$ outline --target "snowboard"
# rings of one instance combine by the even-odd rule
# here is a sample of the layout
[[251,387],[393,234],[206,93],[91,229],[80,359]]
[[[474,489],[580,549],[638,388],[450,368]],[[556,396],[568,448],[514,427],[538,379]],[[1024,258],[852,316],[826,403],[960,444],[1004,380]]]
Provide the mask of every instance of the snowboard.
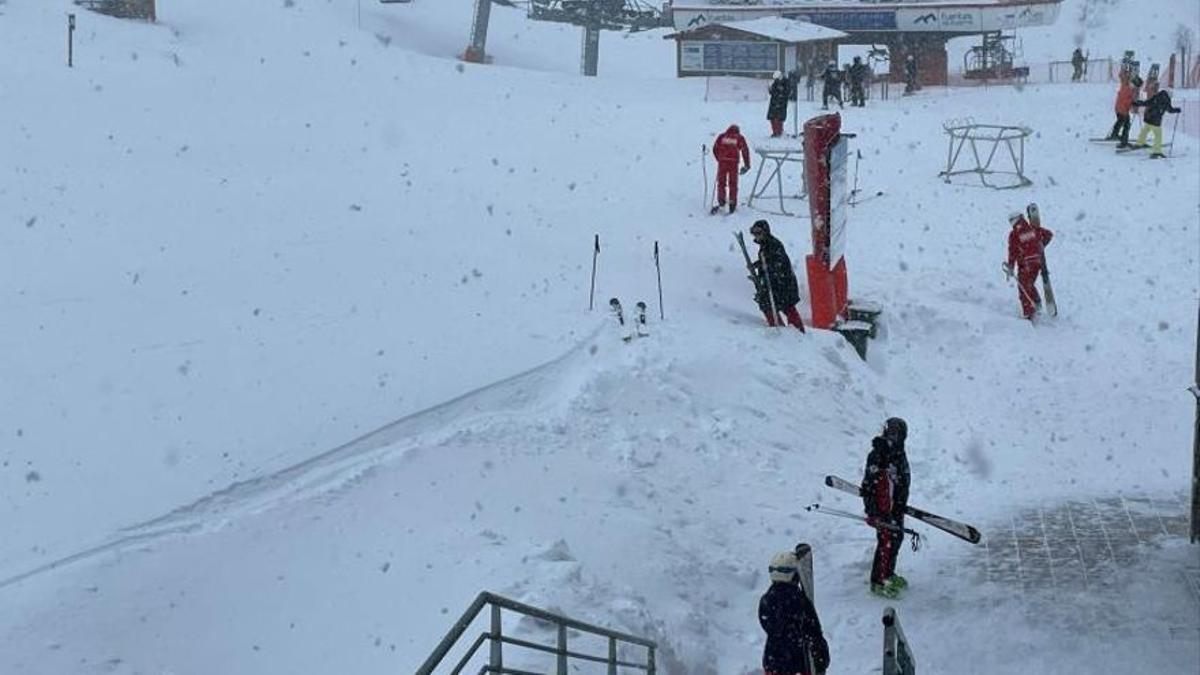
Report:
[[[973,544],[979,544],[982,540],[982,535],[976,528],[970,525],[934,514],[912,506],[905,506],[906,515],[913,517],[927,524]],[[827,475],[824,483],[829,487],[861,497],[861,491],[860,486],[833,475]]]

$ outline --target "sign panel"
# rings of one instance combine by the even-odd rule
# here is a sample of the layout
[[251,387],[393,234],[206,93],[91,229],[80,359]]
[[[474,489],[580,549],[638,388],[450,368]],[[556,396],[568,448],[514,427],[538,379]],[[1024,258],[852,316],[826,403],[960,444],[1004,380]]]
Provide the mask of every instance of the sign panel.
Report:
[[680,70],[698,72],[704,70],[703,47],[703,43],[697,42],[685,42],[681,42],[680,66]]
[[898,30],[912,32],[977,32],[983,29],[982,14],[978,8],[939,9],[932,7],[926,9],[897,9]]
[[847,179],[848,173],[848,139],[839,136],[829,150],[830,216],[829,267],[834,268],[844,256],[847,243],[847,226],[851,188]]
[[702,42],[703,71],[713,71],[771,72],[779,69],[779,48],[777,43],[721,41],[723,42]]
[[1056,4],[1050,5],[1039,4],[1035,5],[1000,6],[981,10],[983,30],[991,31],[1052,24],[1057,18],[1060,6]]
[[867,11],[849,10],[802,10],[800,11],[784,11],[780,13],[784,18],[795,19],[805,21],[829,28],[846,31],[868,31],[893,30],[897,29],[896,10],[871,10]]

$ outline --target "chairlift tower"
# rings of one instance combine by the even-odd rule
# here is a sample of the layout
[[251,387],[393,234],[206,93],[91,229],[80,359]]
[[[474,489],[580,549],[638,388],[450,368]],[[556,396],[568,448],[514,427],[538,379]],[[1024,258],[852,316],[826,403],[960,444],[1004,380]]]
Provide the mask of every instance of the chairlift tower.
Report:
[[[576,25],[583,28],[581,63],[582,75],[596,76],[598,68],[599,40],[601,30],[619,30],[632,32],[670,25],[661,9],[653,6],[646,0],[527,0],[527,14],[530,19]],[[463,55],[463,60],[481,63],[488,61],[485,50],[487,30],[492,0],[476,0],[475,9],[469,45]]]

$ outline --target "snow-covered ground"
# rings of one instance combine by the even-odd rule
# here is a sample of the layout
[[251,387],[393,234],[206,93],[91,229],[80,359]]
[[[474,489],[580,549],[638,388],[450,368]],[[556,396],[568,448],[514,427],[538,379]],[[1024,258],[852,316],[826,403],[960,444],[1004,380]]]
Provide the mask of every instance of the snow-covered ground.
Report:
[[[657,33],[602,37],[600,78],[578,78],[579,30],[527,22],[517,10],[494,7],[488,67],[457,63],[472,11],[469,0],[376,4],[349,0],[248,3],[225,0],[161,2],[158,26],[123,22],[80,11],[60,0],[0,2],[0,176],[0,439],[0,673],[411,672],[481,588],[659,639],[668,673],[750,672],[762,646],[754,611],[770,554],[803,538],[816,546],[818,601],[838,673],[875,668],[880,604],[865,596],[870,530],[802,512],[813,501],[853,508],[853,501],[820,487],[823,474],[856,475],[871,436],[888,414],[910,420],[915,503],[992,529],[1027,507],[1118,495],[1174,498],[1189,485],[1195,311],[1200,275],[1200,146],[1182,133],[1165,163],[1085,142],[1111,125],[1111,85],[940,90],[843,112],[862,157],[860,183],[878,196],[853,210],[848,258],[852,295],[882,302],[887,321],[865,364],[836,335],[761,329],[730,233],[762,216],[750,210],[714,220],[701,212],[700,145],[735,121],[758,143],[766,128],[762,103],[703,103],[703,82],[672,79],[674,47]],[[926,672],[1071,672],[1102,662],[1129,672],[1186,672],[1200,657],[1200,625],[1176,572],[1196,563],[1196,550],[1172,538],[1144,547],[1141,582],[1114,571],[1116,592],[1007,603],[1015,589],[950,572],[972,549],[932,532],[927,550],[901,557],[914,588],[898,606]],[[947,117],[1029,124],[1029,190],[1000,192],[941,181]],[[1056,239],[1049,251],[1062,317],[1035,329],[1017,319],[1016,292],[1001,275],[1007,212],[1037,200]],[[601,236],[597,298],[655,299],[652,242],[662,244],[666,323],[652,322],[651,338],[622,345],[603,312],[586,313],[592,237]],[[796,260],[808,243],[807,219],[770,218]],[[63,67],[64,12],[78,10],[75,69]],[[1132,25],[1150,11],[1128,0],[1109,6],[1108,25]],[[1164,55],[1172,39],[1166,27],[1128,47]],[[1154,2],[1178,21],[1200,28],[1191,2]],[[1073,25],[1041,37],[1046,59],[1060,57]],[[1160,622],[1191,613],[1190,633],[1164,640]],[[1097,28],[1092,53],[1126,46]]]

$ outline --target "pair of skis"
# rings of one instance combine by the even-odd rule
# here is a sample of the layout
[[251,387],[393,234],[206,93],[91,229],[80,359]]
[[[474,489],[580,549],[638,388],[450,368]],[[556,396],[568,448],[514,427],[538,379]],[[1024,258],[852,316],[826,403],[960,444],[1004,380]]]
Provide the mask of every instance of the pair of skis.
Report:
[[610,309],[618,323],[621,333],[621,339],[628,343],[635,337],[645,337],[649,335],[646,329],[646,314],[647,306],[645,302],[640,301],[635,304],[635,314],[627,321],[619,298],[610,298]]
[[[934,514],[912,506],[905,506],[905,514],[972,544],[979,544],[982,540],[982,535],[975,527],[958,521]],[[829,487],[862,497],[860,486],[833,475],[825,477],[825,484]]]

